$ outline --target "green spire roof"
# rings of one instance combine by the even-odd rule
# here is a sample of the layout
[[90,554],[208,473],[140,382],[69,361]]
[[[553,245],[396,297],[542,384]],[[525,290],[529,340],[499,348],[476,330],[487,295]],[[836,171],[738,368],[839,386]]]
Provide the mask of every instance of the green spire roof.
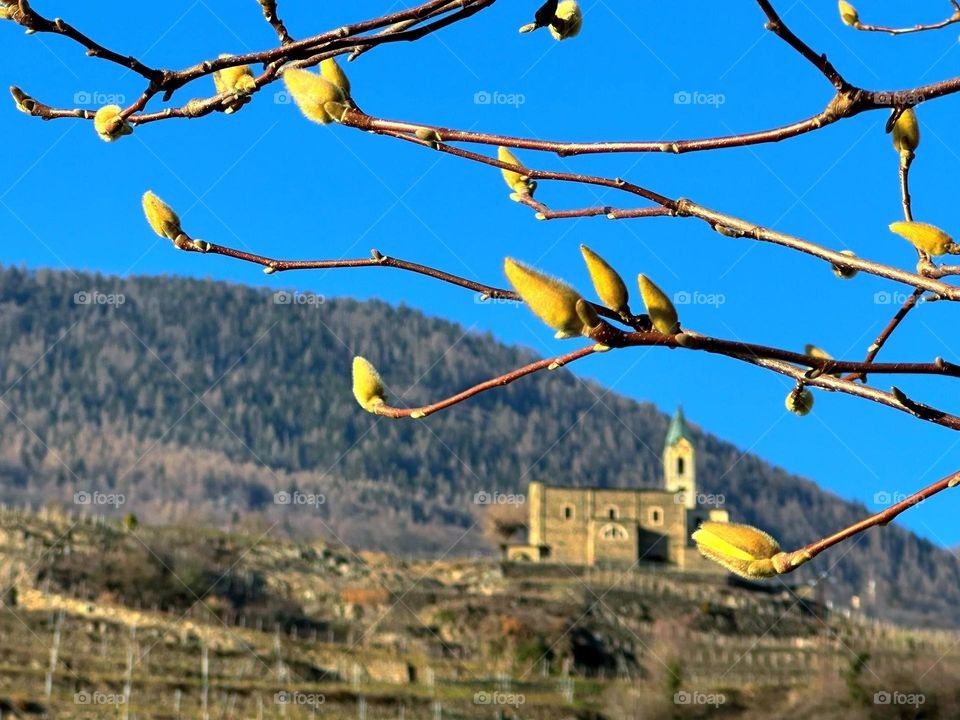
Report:
[[670,423],[665,442],[665,446],[668,447],[675,445],[681,439],[685,439],[692,443],[693,439],[686,422],[682,408],[679,404],[676,412]]

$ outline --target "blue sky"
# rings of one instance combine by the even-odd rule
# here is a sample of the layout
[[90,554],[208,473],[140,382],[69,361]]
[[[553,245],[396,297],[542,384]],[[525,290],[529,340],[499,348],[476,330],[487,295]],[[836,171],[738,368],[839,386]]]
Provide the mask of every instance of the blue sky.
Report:
[[[180,252],[152,235],[141,216],[139,196],[151,188],[179,211],[193,236],[286,258],[365,257],[371,248],[502,285],[502,258],[513,254],[591,291],[577,246],[586,242],[631,278],[644,271],[670,293],[687,291],[723,301],[681,306],[683,324],[702,333],[800,349],[810,341],[845,359],[859,359],[895,310],[889,298],[905,288],[865,276],[842,283],[819,261],[780,248],[720,237],[698,221],[678,219],[535,221],[530,210],[511,202],[497,171],[353,129],[310,125],[270,90],[236,115],[157,123],[109,146],[97,138],[90,124],[69,120],[44,123],[16,112],[10,102],[0,113],[3,159],[0,170],[0,263],[41,267],[94,269],[108,273],[172,273],[405,303],[548,354],[574,348],[558,341],[525,310],[476,303],[472,294],[399,272],[362,270],[265,276],[253,266]],[[672,140],[763,129],[813,115],[827,104],[833,91],[818,73],[763,28],[763,16],[753,2],[731,3],[705,10],[702,2],[645,3],[584,0],[585,26],[579,38],[556,44],[546,32],[518,35],[538,3],[501,1],[475,18],[420,42],[382,47],[348,67],[357,101],[370,114],[455,127],[559,140]],[[906,494],[957,469],[960,434],[845,396],[818,393],[814,413],[799,419],[783,410],[788,380],[730,360],[698,353],[642,349],[608,354],[580,363],[574,371],[669,411],[682,402],[690,418],[718,436],[874,509],[875,492]],[[886,229],[900,214],[896,155],[883,128],[885,114],[866,114],[788,143],[681,156],[629,155],[567,158],[519,153],[530,166],[616,176],[871,259],[910,268],[914,251]],[[197,0],[121,4],[105,14],[97,4],[35,0],[38,12],[63,17],[101,42],[157,66],[177,69],[224,52],[256,51],[276,42],[255,4]],[[784,0],[775,4],[791,27],[856,83],[875,89],[910,87],[957,74],[957,29],[900,38],[856,32],[840,24],[834,3]],[[54,106],[100,105],[119,95],[131,102],[144,87],[138,75],[87,57],[71,41],[0,25],[5,55],[2,78]],[[915,216],[956,233],[958,99],[946,98],[918,109],[924,135],[913,174]],[[884,360],[958,359],[951,349],[958,336],[946,302],[919,307],[883,353]],[[394,4],[287,0],[280,5],[292,35],[302,37],[405,6]],[[939,544],[960,543],[953,496],[943,496],[903,516],[903,523]],[[949,2],[874,2],[861,9],[864,21],[908,25],[949,15]],[[591,189],[541,184],[537,197],[557,208],[620,203],[622,197]],[[955,387],[947,380],[899,379],[896,383],[913,396],[956,410]],[[176,95],[180,102],[214,93],[207,80]],[[516,102],[477,104],[477,93],[499,93]],[[678,103],[686,92],[713,102]]]

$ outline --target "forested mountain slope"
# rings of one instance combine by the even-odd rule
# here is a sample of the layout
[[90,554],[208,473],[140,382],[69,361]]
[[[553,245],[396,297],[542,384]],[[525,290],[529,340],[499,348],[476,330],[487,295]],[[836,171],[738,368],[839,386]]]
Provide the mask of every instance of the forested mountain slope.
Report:
[[[582,485],[637,487],[660,483],[660,452],[669,419],[652,406],[610,394],[601,405],[573,374],[563,371],[535,376],[420,422],[393,422],[367,414],[356,406],[348,386],[352,355],[364,354],[383,370],[393,398],[421,401],[439,397],[530,360],[531,354],[410,309],[373,302],[328,299],[324,304],[276,304],[273,293],[241,286],[168,277],[109,278],[85,273],[0,269],[0,500],[10,503],[58,501],[73,506],[75,492],[124,494],[123,512],[132,510],[148,522],[257,523],[296,535],[322,534],[354,546],[403,552],[464,553],[490,548],[475,525],[479,509],[472,500],[478,491],[524,492],[530,479]],[[841,557],[829,592],[838,600],[863,591],[869,574],[877,581],[877,610],[891,619],[954,626],[960,594],[960,563],[954,555],[897,527],[876,531],[803,571],[809,578]],[[699,478],[704,492],[725,494],[735,518],[771,529],[787,546],[801,544],[863,516],[865,508],[847,503],[712,436],[696,430]],[[281,505],[273,497],[282,491],[325,496],[323,504]],[[86,510],[114,512],[103,504]],[[406,384],[423,375],[416,389]]]

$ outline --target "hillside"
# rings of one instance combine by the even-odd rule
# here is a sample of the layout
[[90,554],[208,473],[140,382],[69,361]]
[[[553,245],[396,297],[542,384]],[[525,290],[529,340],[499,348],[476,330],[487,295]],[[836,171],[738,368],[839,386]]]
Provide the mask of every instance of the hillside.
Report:
[[[350,359],[360,352],[382,369],[394,397],[403,398],[409,379],[424,376],[410,398],[435,398],[530,360],[528,353],[407,308],[334,299],[322,305],[276,305],[272,293],[240,286],[165,277],[110,278],[78,273],[0,269],[0,501],[10,504],[60,502],[74,509],[118,515],[131,510],[151,524],[178,523],[268,529],[298,537],[324,536],[357,548],[459,555],[490,549],[479,532],[474,494],[481,491],[523,492],[527,481],[541,477],[559,483],[633,487],[658,483],[660,458],[647,448],[661,448],[668,420],[653,407],[611,394],[598,407],[582,382],[566,371],[531,378],[419,423],[385,421],[358,410],[349,391]],[[896,526],[869,534],[833,557],[831,598],[838,603],[863,590],[868,567],[878,585],[875,611],[883,617],[919,625],[956,626],[960,587],[960,559]],[[708,434],[695,431],[699,476],[704,492],[725,494],[737,519],[771,528],[786,545],[801,544],[863,516],[864,507],[847,503]],[[308,505],[275,504],[276,492],[303,493]],[[75,506],[75,493],[96,493],[98,503],[124,499],[124,503]],[[77,303],[76,292],[104,292],[103,303]],[[561,442],[575,425],[576,442]],[[122,304],[108,302],[111,294],[124,296]],[[801,570],[812,578],[818,566]]]
[[[51,717],[70,720],[116,717],[201,718],[205,695],[211,718],[409,718],[615,720],[634,718],[823,718],[829,720],[957,717],[960,701],[957,686],[958,632],[908,630],[829,613],[787,591],[759,592],[709,577],[653,568],[633,572],[543,573],[530,567],[467,559],[405,561],[380,553],[353,554],[323,542],[292,542],[239,532],[227,533],[183,526],[141,527],[48,510],[36,514],[0,509],[0,711],[5,719]],[[920,707],[874,703],[874,693],[892,690],[922,698]],[[51,674],[51,650],[57,659]]]

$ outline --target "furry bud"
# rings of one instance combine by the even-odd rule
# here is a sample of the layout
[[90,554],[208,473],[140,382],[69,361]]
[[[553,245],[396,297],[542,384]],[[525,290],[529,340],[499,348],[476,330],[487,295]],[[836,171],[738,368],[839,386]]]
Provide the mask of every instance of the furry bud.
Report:
[[[223,68],[213,73],[213,79],[218,94],[233,92],[247,94],[253,92],[256,88],[256,82],[253,73],[248,65],[240,65],[236,66]],[[218,57],[222,59],[233,57],[228,54],[222,54]]]
[[376,368],[367,360],[359,355],[353,358],[352,373],[352,391],[357,401],[364,410],[370,411],[375,407],[384,403],[386,394],[382,380]]
[[583,324],[585,331],[600,325],[601,321],[600,317],[595,308],[592,304],[581,298],[576,303],[576,308],[577,314]]
[[854,6],[845,0],[839,0],[839,13],[844,24],[853,27],[857,27],[859,23],[859,16],[858,12]]
[[661,333],[667,335],[673,335],[679,332],[680,326],[678,315],[675,306],[666,294],[654,283],[641,273],[638,278],[641,295],[653,325]]
[[[832,271],[839,279],[851,279],[857,275],[859,271],[857,269],[853,268],[844,267],[836,264],[832,264]],[[849,257],[856,257],[855,252],[848,250],[844,250],[839,253]]]
[[788,394],[785,400],[785,406],[787,410],[799,416],[806,416],[812,410],[814,403],[814,396],[807,388],[796,388]]
[[308,119],[320,124],[328,124],[333,121],[339,121],[346,108],[344,104],[345,98],[342,90],[328,80],[314,73],[305,70],[290,68],[284,71],[283,76],[287,88],[299,108]]
[[183,234],[179,217],[172,209],[151,191],[147,191],[144,195],[142,201],[144,211],[149,224],[158,236],[175,241]]
[[780,571],[775,565],[773,558],[782,552],[778,542],[764,531],[747,525],[722,522],[707,521],[702,523],[698,529],[693,533],[692,538],[701,554],[740,576],[748,578],[766,578],[778,575]]
[[94,127],[100,138],[106,142],[113,142],[122,136],[132,134],[132,127],[121,117],[122,108],[117,105],[109,105],[101,108],[96,112],[94,119]]
[[[518,195],[532,195],[535,189],[535,186],[526,175],[507,169],[501,169],[504,180],[508,186]],[[508,148],[502,146],[498,148],[498,158],[500,162],[523,167],[520,161]]]
[[622,278],[604,259],[585,245],[581,244],[580,248],[598,296],[607,307],[621,314],[629,312],[628,302],[629,298],[628,291]]
[[555,40],[560,41],[577,36],[582,28],[583,18],[581,9],[575,0],[563,0],[558,4],[554,19],[551,22],[549,28],[551,34]]
[[322,61],[319,67],[321,76],[329,82],[341,90],[345,98],[349,98],[351,93],[351,87],[349,79],[341,67],[334,58],[329,58]]
[[32,115],[36,102],[32,97],[28,95],[19,88],[15,86],[11,86],[10,91],[15,101],[16,106],[18,110],[24,113]]
[[577,302],[582,299],[575,289],[565,283],[510,258],[505,258],[504,271],[511,284],[530,308],[544,323],[558,331],[557,338],[567,338],[584,334],[584,323],[577,311]]
[[932,225],[926,223],[901,221],[893,223],[889,226],[890,230],[908,240],[916,247],[931,256],[938,256],[946,254],[957,254],[960,249],[946,232]]
[[892,133],[894,147],[900,154],[907,154],[915,152],[920,142],[920,130],[918,121],[915,112],[912,108],[908,108],[900,116],[894,125]]
[[[835,358],[822,349],[812,344],[807,344],[805,347],[804,353],[811,357],[823,360],[832,360]],[[831,376],[839,378],[842,375],[839,373],[830,373]]]

